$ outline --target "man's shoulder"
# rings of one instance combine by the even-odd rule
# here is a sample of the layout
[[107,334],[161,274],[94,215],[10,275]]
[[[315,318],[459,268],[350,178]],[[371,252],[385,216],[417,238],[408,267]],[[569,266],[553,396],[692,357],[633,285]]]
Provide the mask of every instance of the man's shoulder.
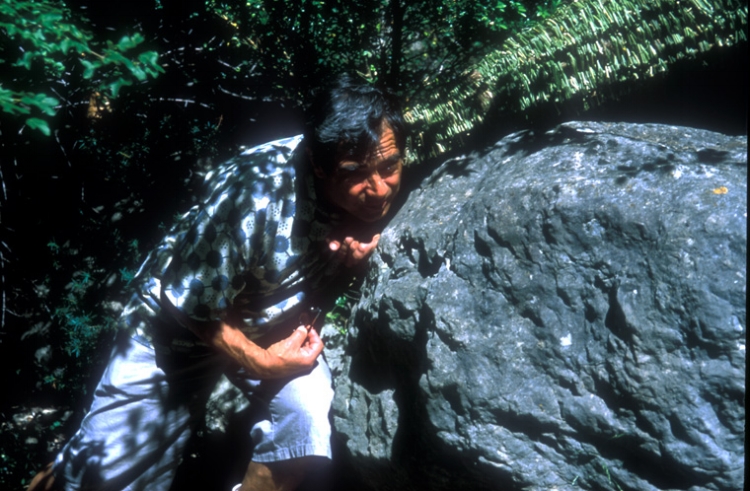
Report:
[[302,134],[265,143],[245,150],[236,157],[224,162],[206,174],[204,184],[205,188],[212,194],[219,190],[241,183],[246,185],[251,182],[258,182],[270,180],[273,182],[275,177],[284,174],[293,180],[296,173],[295,166],[292,161],[303,140]]
[[253,156],[253,155],[265,157],[271,155],[284,158],[284,161],[288,160],[303,140],[303,134],[276,140],[252,147],[243,151],[240,155],[242,157]]

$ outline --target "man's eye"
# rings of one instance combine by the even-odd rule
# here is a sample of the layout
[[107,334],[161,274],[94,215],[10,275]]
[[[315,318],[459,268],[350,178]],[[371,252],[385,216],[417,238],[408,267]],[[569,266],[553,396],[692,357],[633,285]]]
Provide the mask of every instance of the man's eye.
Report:
[[349,173],[358,171],[362,167],[358,164],[356,163],[353,163],[349,164],[342,164],[339,168],[339,170],[345,173]]
[[390,175],[397,171],[399,167],[400,161],[390,161],[392,162],[387,162],[383,165],[381,167],[379,170],[380,173],[384,175]]

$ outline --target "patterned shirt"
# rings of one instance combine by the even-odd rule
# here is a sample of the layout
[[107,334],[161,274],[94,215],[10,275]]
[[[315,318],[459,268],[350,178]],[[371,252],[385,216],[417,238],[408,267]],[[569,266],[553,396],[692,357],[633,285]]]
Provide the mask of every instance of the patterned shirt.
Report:
[[[291,321],[299,312],[300,305],[310,293],[326,286],[339,266],[339,262],[327,246],[325,239],[342,218],[321,207],[316,198],[312,175],[306,169],[301,149],[302,135],[272,142],[250,149],[208,174],[205,182],[211,194],[204,204],[195,206],[185,214],[161,244],[146,260],[138,274],[140,279],[139,298],[130,304],[125,314],[137,333],[149,340],[155,339],[154,330],[159,323],[148,320],[156,315],[163,323],[168,315],[159,308],[164,297],[189,317],[199,321],[223,321],[241,329],[251,339],[258,338],[277,325]],[[176,342],[189,349],[191,336],[187,335]]]

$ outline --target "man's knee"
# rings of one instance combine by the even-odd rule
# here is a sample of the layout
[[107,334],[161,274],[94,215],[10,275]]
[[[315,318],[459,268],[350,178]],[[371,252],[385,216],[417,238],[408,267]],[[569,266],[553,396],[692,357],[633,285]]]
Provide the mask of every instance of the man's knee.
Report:
[[239,491],[294,491],[315,468],[325,464],[326,457],[308,456],[287,460],[267,463],[251,462],[248,466],[246,473]]
[[307,376],[294,379],[272,400],[270,408],[276,419],[281,420],[289,418],[288,421],[299,420],[294,426],[301,427],[306,427],[317,424],[316,422],[321,419],[327,421],[334,394],[329,369],[325,364],[319,367]]
[[53,463],[50,463],[33,478],[26,491],[56,491],[60,488],[55,486],[55,481],[53,471]]

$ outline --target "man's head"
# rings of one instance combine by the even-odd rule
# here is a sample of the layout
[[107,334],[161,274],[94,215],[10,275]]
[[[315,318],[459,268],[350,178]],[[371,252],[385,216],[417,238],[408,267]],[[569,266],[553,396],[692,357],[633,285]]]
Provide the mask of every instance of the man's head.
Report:
[[373,86],[344,75],[336,80],[314,104],[306,138],[308,142],[314,172],[318,179],[323,199],[337,206],[356,218],[368,222],[374,222],[386,215],[400,187],[405,140],[405,127],[399,104],[394,96]]

